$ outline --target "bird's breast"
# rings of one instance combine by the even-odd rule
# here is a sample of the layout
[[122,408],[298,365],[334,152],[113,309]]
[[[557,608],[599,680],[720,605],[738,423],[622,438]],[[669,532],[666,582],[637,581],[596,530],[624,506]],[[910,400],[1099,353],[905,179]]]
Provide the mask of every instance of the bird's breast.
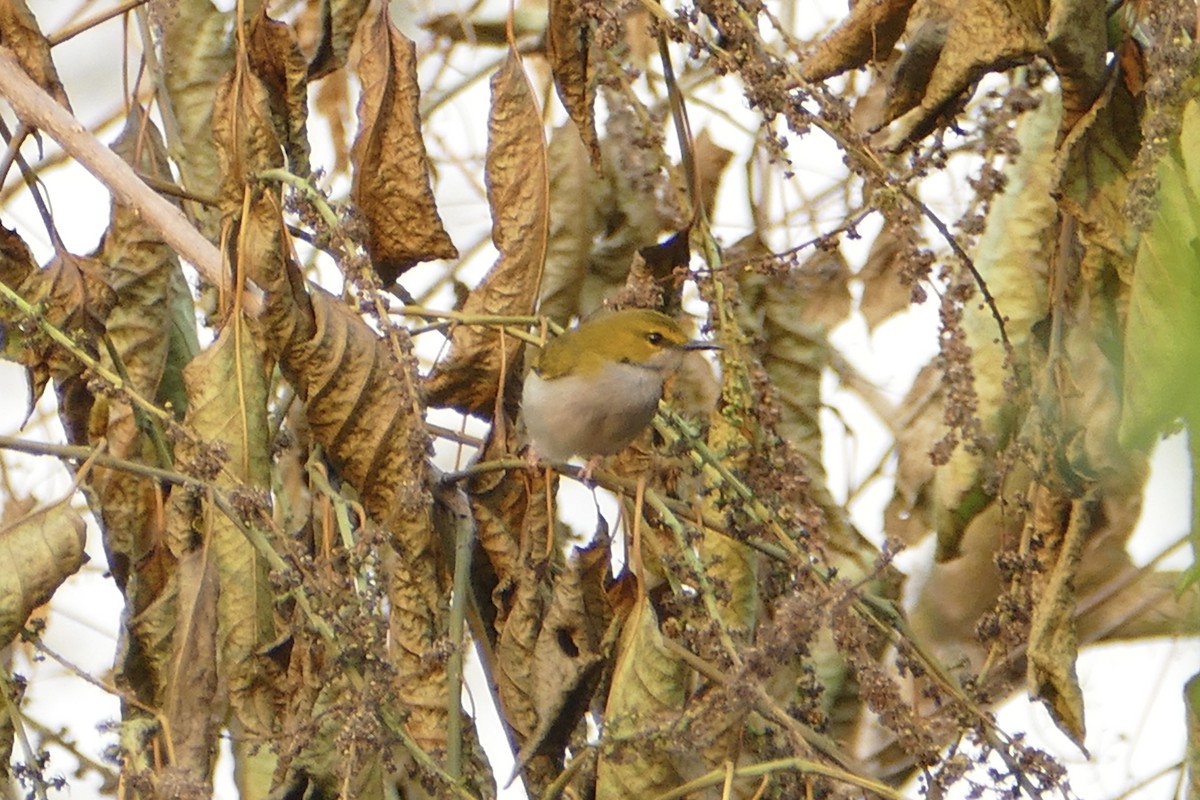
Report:
[[573,456],[609,455],[623,449],[647,426],[652,419],[663,390],[663,374],[656,368],[613,362],[594,374],[564,376],[547,380],[533,371],[526,377],[521,403],[530,440],[540,454],[556,460],[566,460]]

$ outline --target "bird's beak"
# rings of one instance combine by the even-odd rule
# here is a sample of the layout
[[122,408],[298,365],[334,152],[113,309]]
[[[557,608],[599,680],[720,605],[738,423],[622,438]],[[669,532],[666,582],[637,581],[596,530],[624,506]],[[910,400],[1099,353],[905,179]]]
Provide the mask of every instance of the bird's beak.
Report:
[[714,342],[696,340],[687,342],[682,345],[682,349],[689,351],[704,350],[722,350],[722,346]]

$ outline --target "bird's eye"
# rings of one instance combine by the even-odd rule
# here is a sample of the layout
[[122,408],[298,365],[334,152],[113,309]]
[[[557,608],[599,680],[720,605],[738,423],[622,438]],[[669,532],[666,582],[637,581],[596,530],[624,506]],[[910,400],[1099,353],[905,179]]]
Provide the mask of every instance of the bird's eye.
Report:
[[658,345],[662,343],[664,338],[660,332],[655,331],[647,334],[646,338],[649,343],[653,345]]

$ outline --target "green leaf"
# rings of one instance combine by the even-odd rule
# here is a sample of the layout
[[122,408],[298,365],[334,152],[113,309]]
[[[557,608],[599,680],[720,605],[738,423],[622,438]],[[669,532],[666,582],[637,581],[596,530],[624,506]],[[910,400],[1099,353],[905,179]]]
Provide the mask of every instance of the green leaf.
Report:
[[[1193,444],[1191,448],[1193,476],[1200,467],[1200,449],[1194,445],[1200,433],[1200,221],[1200,105],[1193,99],[1184,108],[1179,140],[1158,165],[1158,206],[1150,227],[1143,236],[1137,253],[1125,337],[1124,407],[1119,433],[1123,446],[1148,451],[1158,436],[1185,425],[1189,430]],[[1193,551],[1200,554],[1200,516],[1193,496]]]

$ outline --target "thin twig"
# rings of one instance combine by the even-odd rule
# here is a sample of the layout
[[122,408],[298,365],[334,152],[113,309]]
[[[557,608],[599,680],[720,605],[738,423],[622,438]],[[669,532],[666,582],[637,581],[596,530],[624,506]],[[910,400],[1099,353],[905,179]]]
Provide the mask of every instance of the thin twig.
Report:
[[[44,131],[102,183],[118,201],[137,210],[142,216],[180,256],[192,263],[206,279],[218,286],[228,284],[227,277],[223,273],[221,256],[216,247],[191,225],[180,209],[160,196],[144,183],[127,163],[90,133],[83,124],[26,75],[10,48],[0,45],[0,96],[6,99],[22,122]],[[252,294],[243,301],[249,313],[256,315],[261,311],[261,299]]]

